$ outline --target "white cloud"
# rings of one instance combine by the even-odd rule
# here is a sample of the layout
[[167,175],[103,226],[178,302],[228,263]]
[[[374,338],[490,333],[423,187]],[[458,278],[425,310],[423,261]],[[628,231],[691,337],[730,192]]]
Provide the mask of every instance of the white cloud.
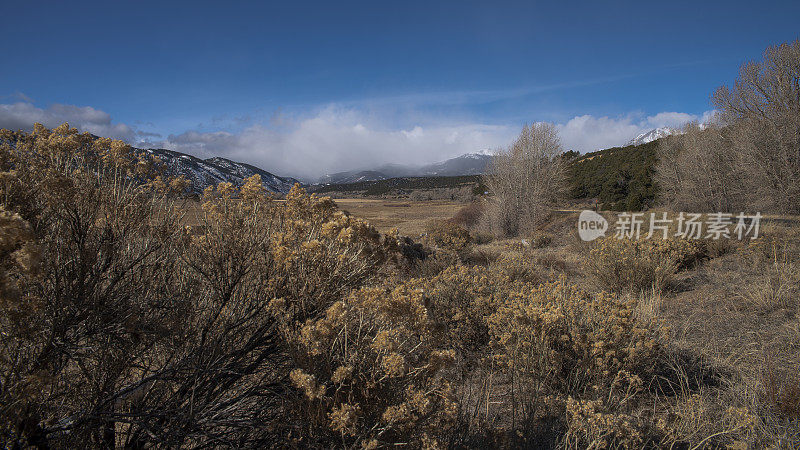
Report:
[[400,130],[392,129],[356,111],[331,106],[310,117],[283,124],[280,131],[260,125],[252,126],[237,134],[223,132],[203,133],[192,131],[170,136],[159,144],[174,150],[206,156],[216,155],[251,163],[278,174],[285,174],[313,180],[326,173],[373,167],[387,163],[420,164],[438,161],[468,152],[475,152],[506,145],[518,130],[514,127],[473,123],[459,124],[423,124]]
[[[519,125],[496,125],[477,122],[436,122],[430,119],[420,119],[404,128],[389,125],[396,121],[367,114],[353,107],[329,106],[306,116],[290,117],[278,112],[265,124],[251,125],[237,132],[188,130],[162,139],[159,134],[140,131],[136,127],[114,122],[109,114],[94,107],[57,104],[41,109],[28,101],[0,105],[0,128],[29,129],[35,121],[54,128],[65,121],[78,128],[100,136],[122,139],[139,147],[164,147],[202,157],[221,156],[256,165],[274,173],[314,180],[326,173],[376,167],[387,163],[418,164],[436,162],[465,153],[492,150],[508,145],[519,131]],[[585,152],[622,145],[637,135],[657,127],[667,126],[677,128],[690,121],[708,122],[714,111],[708,111],[700,116],[678,112],[662,112],[649,116],[637,113],[616,117],[577,116],[557,126],[565,149]]]
[[637,135],[642,128],[627,118],[617,119],[606,117],[595,117],[590,115],[576,116],[564,124],[557,125],[564,149],[576,150],[582,153],[602,148],[607,148],[619,145]]
[[689,122],[700,120],[700,117],[690,114],[678,112],[662,112],[652,116],[650,116],[645,119],[645,123],[653,128],[664,127],[679,128]]
[[603,117],[596,117],[589,115],[577,116],[565,123],[557,125],[564,148],[579,151],[583,153],[623,145],[634,137],[655,128],[663,127],[680,128],[688,122],[696,121],[702,123],[708,123],[713,115],[713,111],[707,111],[700,116],[678,112],[663,112],[650,116],[644,117],[640,114],[631,114],[617,118]]
[[109,114],[89,106],[80,107],[74,105],[54,104],[44,109],[37,107],[29,102],[17,102],[10,104],[0,104],[0,128],[15,129],[29,129],[37,122],[51,128],[55,127],[65,122],[83,131],[87,131],[99,136],[121,139],[128,141],[135,141],[136,131],[127,125],[123,124],[113,124]]

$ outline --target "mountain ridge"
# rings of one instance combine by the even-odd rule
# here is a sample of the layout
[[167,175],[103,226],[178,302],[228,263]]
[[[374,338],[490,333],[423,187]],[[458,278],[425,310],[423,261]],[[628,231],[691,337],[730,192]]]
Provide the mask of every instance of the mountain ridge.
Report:
[[214,186],[222,182],[229,182],[235,185],[242,185],[245,178],[260,174],[263,187],[272,193],[285,194],[297,183],[302,183],[295,178],[278,176],[250,164],[233,161],[222,157],[214,157],[203,159],[176,151],[165,149],[140,149],[136,148],[135,153],[158,157],[165,166],[167,174],[171,176],[183,176],[189,180],[191,184],[190,190],[194,193],[201,194],[208,186]]
[[324,175],[319,179],[318,184],[342,184],[382,180],[401,177],[448,176],[477,175],[483,174],[492,159],[492,155],[486,152],[479,152],[475,153],[468,153],[439,162],[419,166],[396,164],[386,164],[372,169],[347,171]]

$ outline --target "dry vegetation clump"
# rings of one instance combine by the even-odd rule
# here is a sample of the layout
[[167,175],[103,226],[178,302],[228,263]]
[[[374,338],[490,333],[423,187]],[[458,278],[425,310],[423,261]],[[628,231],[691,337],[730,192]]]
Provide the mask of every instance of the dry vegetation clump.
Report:
[[562,280],[510,292],[488,320],[494,349],[493,357],[510,376],[512,423],[519,421],[524,426],[543,416],[567,417],[566,446],[585,446],[596,447],[615,446],[638,447],[644,442],[638,421],[625,413],[635,404],[643,385],[643,380],[658,352],[659,338],[656,326],[635,321],[634,302],[606,293],[592,295],[571,286]]
[[[665,404],[677,420],[671,423],[672,433],[682,441],[702,446],[727,444],[748,445],[756,447],[794,447],[800,440],[800,423],[786,406],[794,401],[800,356],[797,293],[797,270],[798,254],[789,249],[796,248],[796,228],[767,227],[763,231],[763,236],[744,245],[733,247],[729,253],[706,262],[696,268],[691,289],[669,295],[658,314],[673,329],[670,340],[675,348],[697,353],[723,373],[718,382],[692,393],[682,391],[679,402]],[[689,382],[694,378],[691,374],[682,374],[677,378]]]
[[534,256],[528,251],[523,250],[521,251],[510,251],[502,253],[492,264],[491,267],[495,273],[512,281],[520,281],[530,283],[537,283],[543,281],[545,277]]
[[371,448],[399,442],[416,447],[440,447],[457,419],[458,408],[450,384],[440,373],[454,362],[454,351],[441,345],[447,343],[439,338],[435,324],[424,305],[422,292],[410,285],[362,288],[345,299],[330,306],[320,318],[307,321],[294,339],[303,355],[297,359],[298,367],[291,372],[291,380],[294,386],[303,391],[302,408],[310,442]]
[[454,265],[447,268],[434,277],[413,280],[411,284],[422,291],[431,316],[441,329],[448,348],[455,349],[460,363],[474,361],[476,356],[481,355],[489,341],[488,327],[485,318],[494,311],[495,299],[502,291],[504,285],[498,282],[507,281],[498,277],[496,273],[479,266]]
[[486,207],[484,202],[479,201],[477,202],[473,202],[463,207],[457,211],[452,220],[456,224],[463,226],[467,228],[472,228],[478,225],[483,217]]
[[481,265],[486,266],[491,264],[499,258],[500,254],[488,248],[482,248],[472,247],[472,249],[462,257],[463,263],[469,265]]
[[677,271],[691,266],[703,256],[703,246],[697,241],[678,239],[631,240],[609,237],[598,240],[591,246],[585,261],[587,270],[601,287],[616,292],[629,292],[636,293],[653,290],[659,292],[669,287]]
[[273,296],[284,300],[293,320],[302,320],[318,313],[376,274],[378,268],[399,250],[397,236],[383,235],[365,221],[340,213],[331,199],[311,197],[297,185],[287,194],[284,207],[272,213],[271,221],[276,222],[274,230],[267,230],[270,240],[271,261],[274,271],[269,278],[269,283],[274,290]]
[[494,235],[487,232],[477,231],[472,234],[472,240],[475,245],[481,245],[490,243],[494,241]]
[[796,421],[800,420],[800,375],[797,371],[781,369],[775,361],[775,355],[766,355],[762,366],[761,383],[763,386],[763,391],[761,394],[761,401],[766,405],[771,408],[774,413],[784,420],[791,421]]
[[800,259],[800,234],[795,230],[790,231],[780,228],[773,230],[767,230],[765,235],[761,239],[750,241],[739,254],[740,262],[762,269],[749,276],[748,286],[743,287],[740,296],[746,304],[761,312],[777,309],[791,309],[797,305],[796,301],[800,292],[800,267],[798,263]]
[[[264,192],[256,176],[239,189],[224,183],[204,193],[200,227],[182,228],[172,197],[185,191],[185,180],[164,178],[158,171],[158,161],[136,158],[126,144],[81,134],[65,125],[51,131],[39,126],[30,134],[3,131],[0,141],[0,199],[5,212],[1,223],[4,243],[0,359],[0,440],[10,445],[72,447],[219,445],[255,446],[287,437],[304,418],[283,406],[292,389],[287,381],[292,362],[288,336],[307,318],[313,318],[378,273],[382,264],[396,254],[397,239],[380,235],[369,224],[341,215],[330,201],[310,197],[297,187],[283,205],[275,204]],[[272,314],[272,300],[279,297],[286,307],[281,315]]]
[[407,271],[409,277],[414,277],[425,278],[432,277],[437,275],[449,267],[461,264],[462,259],[460,255],[453,251],[445,249],[435,249],[426,258],[411,265],[410,270]]
[[673,402],[667,403],[669,413],[657,421],[657,426],[664,434],[663,444],[679,443],[692,446],[689,448],[712,448],[725,445],[729,448],[748,448],[748,441],[753,440],[753,433],[759,419],[745,406],[725,406],[728,400],[708,392],[681,393]]
[[427,236],[428,240],[434,245],[440,248],[453,251],[457,253],[462,254],[470,248],[472,239],[468,230],[459,225],[453,220],[444,220],[440,221],[433,221],[429,222],[426,228]]
[[551,124],[538,123],[524,126],[520,134],[508,149],[496,153],[485,177],[485,183],[492,194],[484,217],[485,225],[498,236],[511,237],[534,231],[549,216],[549,209],[561,196],[565,190],[565,174],[562,155],[563,151],[555,126]]
[[527,240],[531,247],[537,249],[546,247],[551,244],[552,240],[552,236],[544,231],[536,231],[529,236]]

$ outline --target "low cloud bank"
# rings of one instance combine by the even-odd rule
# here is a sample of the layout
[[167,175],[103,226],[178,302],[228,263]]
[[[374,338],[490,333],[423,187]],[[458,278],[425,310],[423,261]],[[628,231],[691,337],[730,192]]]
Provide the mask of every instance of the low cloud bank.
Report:
[[[250,126],[236,132],[188,130],[162,138],[159,134],[140,130],[135,126],[113,122],[110,114],[92,107],[56,104],[41,109],[28,100],[0,105],[0,128],[29,129],[36,121],[53,128],[66,121],[81,130],[101,136],[122,139],[136,146],[166,148],[203,157],[220,156],[253,164],[280,175],[288,175],[311,181],[326,173],[374,167],[387,163],[420,164],[435,162],[462,154],[496,149],[508,145],[519,131],[518,125],[501,125],[473,122],[447,123],[420,123],[406,129],[398,129],[356,109],[328,106],[303,118],[284,118]],[[677,128],[690,121],[708,122],[711,111],[699,116],[678,112],[663,112],[650,116],[631,114],[621,117],[577,116],[557,126],[565,149],[584,152],[621,145],[637,135],[654,128],[667,126]]]

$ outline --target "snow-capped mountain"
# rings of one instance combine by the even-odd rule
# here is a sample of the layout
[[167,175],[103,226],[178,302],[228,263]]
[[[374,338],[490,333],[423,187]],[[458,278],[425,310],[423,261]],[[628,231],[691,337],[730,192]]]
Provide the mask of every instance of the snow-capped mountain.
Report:
[[205,160],[189,155],[174,151],[163,149],[136,149],[136,151],[159,157],[166,166],[167,173],[172,176],[185,176],[192,184],[191,190],[196,193],[202,193],[206,187],[215,185],[221,182],[230,182],[237,186],[242,184],[244,179],[256,174],[260,175],[264,188],[271,192],[286,194],[298,180],[288,177],[280,177],[254,166],[229,160],[221,157],[210,158]]
[[485,153],[469,153],[438,163],[427,165],[422,168],[422,174],[429,176],[446,176],[469,175],[479,175],[484,173],[488,164],[491,163],[492,155]]
[[493,156],[487,152],[466,154],[440,162],[421,166],[390,164],[369,170],[340,172],[323,176],[319,182],[323,184],[341,184],[368,181],[373,181],[399,177],[479,175],[484,172]]
[[679,130],[674,129],[669,127],[660,127],[655,129],[648,131],[637,136],[628,142],[625,146],[635,145],[639,145],[648,143],[667,136],[680,133]]

